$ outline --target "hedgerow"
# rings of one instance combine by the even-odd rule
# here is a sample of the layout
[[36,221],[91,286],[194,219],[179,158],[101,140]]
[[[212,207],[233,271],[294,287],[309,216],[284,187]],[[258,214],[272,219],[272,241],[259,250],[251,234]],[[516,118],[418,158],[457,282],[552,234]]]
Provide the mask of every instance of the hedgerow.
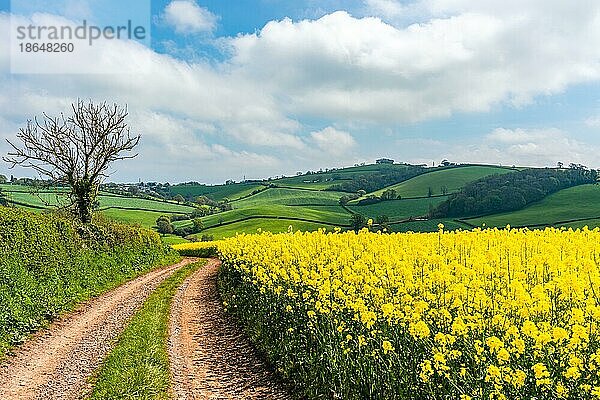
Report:
[[81,225],[67,218],[52,214],[35,214],[24,210],[0,207],[0,358],[11,345],[19,344],[30,334],[54,319],[63,312],[73,309],[78,303],[112,288],[129,279],[162,264],[174,261],[179,257],[162,244],[159,235],[153,231],[107,221],[98,220],[91,224]]

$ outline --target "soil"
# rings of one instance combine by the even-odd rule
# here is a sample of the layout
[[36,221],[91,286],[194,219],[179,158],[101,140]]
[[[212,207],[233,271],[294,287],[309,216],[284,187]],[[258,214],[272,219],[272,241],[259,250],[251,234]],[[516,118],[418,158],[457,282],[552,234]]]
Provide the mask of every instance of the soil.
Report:
[[88,379],[101,363],[130,319],[159,284],[179,268],[196,260],[188,258],[179,263],[152,271],[85,303],[75,311],[64,316],[36,335],[15,351],[13,355],[0,366],[0,399],[82,399],[91,392]]
[[169,356],[171,363],[171,371],[175,398],[183,400],[234,399],[278,399],[292,399],[290,395],[278,382],[275,375],[261,359],[252,345],[232,319],[226,315],[217,290],[217,276],[220,263],[217,259],[210,259],[208,264],[191,275],[178,290],[172,305],[170,320]]

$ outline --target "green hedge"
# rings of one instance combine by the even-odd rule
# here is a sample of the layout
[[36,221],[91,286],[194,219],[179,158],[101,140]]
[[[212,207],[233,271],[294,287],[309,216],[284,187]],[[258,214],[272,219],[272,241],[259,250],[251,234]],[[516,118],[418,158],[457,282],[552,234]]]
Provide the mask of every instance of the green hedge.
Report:
[[22,342],[28,335],[46,324],[61,313],[72,309],[80,302],[95,296],[159,265],[176,261],[179,256],[163,245],[158,234],[152,231],[112,222],[98,221],[86,226],[79,225],[69,219],[51,214],[35,214],[19,209],[0,207],[0,358],[9,347]]

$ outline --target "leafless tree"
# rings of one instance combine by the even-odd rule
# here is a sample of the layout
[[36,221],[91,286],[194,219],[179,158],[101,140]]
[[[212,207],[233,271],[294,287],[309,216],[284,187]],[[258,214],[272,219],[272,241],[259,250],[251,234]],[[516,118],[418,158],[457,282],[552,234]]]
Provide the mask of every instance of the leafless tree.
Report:
[[127,107],[122,107],[116,104],[85,102],[80,100],[72,106],[73,115],[68,117],[63,114],[57,117],[44,114],[41,122],[36,118],[28,121],[26,127],[19,130],[17,137],[21,142],[19,146],[7,140],[12,149],[3,160],[11,164],[11,168],[20,166],[33,169],[43,176],[58,184],[66,184],[71,188],[70,195],[71,205],[81,222],[88,223],[92,220],[93,205],[96,199],[101,181],[107,177],[106,172],[112,162],[137,157],[130,152],[139,144],[140,135],[131,135],[126,122],[128,114]]

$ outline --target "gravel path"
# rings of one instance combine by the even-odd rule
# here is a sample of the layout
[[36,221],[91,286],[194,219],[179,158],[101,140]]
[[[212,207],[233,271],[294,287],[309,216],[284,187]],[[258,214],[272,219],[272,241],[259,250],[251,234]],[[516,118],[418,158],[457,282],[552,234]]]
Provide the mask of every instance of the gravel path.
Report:
[[196,400],[221,399],[278,399],[292,399],[276,382],[273,375],[259,359],[253,347],[233,322],[225,316],[217,289],[217,275],[220,262],[212,258],[205,267],[201,268],[189,277],[179,289],[174,299],[171,311],[169,352],[174,393],[176,399]]
[[115,340],[125,327],[128,321],[160,283],[178,269],[195,260],[186,258],[180,263],[150,272],[86,303],[74,312],[55,322],[46,330],[42,331],[16,351],[15,356],[9,358],[0,368],[0,399],[81,399],[91,390],[86,380],[100,364],[110,350]]

